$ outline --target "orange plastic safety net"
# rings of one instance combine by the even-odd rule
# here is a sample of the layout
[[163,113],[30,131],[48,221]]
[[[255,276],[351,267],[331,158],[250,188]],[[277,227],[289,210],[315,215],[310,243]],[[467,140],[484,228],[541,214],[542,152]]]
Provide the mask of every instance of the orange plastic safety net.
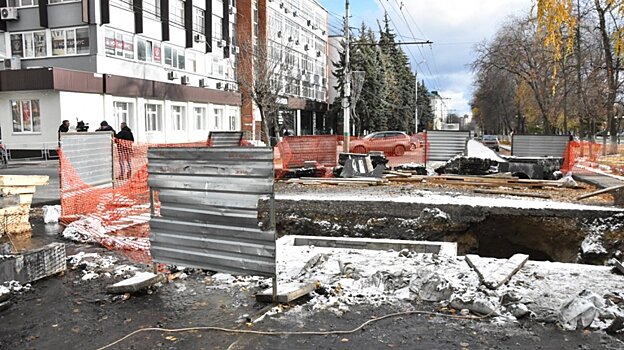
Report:
[[620,176],[624,175],[624,144],[603,144],[585,141],[570,141],[564,155],[564,164],[562,168],[563,173],[572,172],[578,174],[588,174],[598,172]]

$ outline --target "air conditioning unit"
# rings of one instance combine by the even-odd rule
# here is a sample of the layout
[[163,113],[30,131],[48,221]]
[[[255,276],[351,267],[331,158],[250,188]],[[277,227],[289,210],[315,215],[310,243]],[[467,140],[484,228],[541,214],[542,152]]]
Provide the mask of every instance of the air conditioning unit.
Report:
[[240,52],[240,50],[238,46],[232,46],[232,53],[235,54],[239,54]]
[[225,91],[229,91],[230,89],[230,84],[226,83],[225,85],[224,83],[224,89]]
[[298,41],[297,39],[295,42],[295,45],[299,45],[300,43],[299,39]]
[[181,84],[186,85],[188,85],[190,82],[190,78],[187,76],[185,75],[181,77]]
[[201,78],[203,79],[199,79],[199,87],[203,88],[207,87],[207,83],[205,79]]
[[320,50],[316,52],[316,57],[321,57],[321,51]]
[[278,31],[277,33],[277,37],[280,38],[282,37],[282,31]]
[[294,40],[294,39],[292,36],[288,38],[288,42],[293,42]]
[[304,46],[304,50],[307,51],[309,50],[309,44],[305,44]]
[[293,11],[293,17],[297,17],[298,15],[297,11]]
[[237,10],[236,7],[230,6],[229,9],[229,13],[230,15],[234,15],[237,14]]
[[223,87],[223,83],[221,82],[217,82],[216,84],[216,88],[218,89],[222,89]]
[[316,25],[311,25],[312,30],[316,30],[317,29]]
[[284,8],[284,2],[281,2],[279,6],[280,8]]
[[4,61],[4,69],[7,70],[20,70],[21,68],[21,58],[19,57],[13,56],[15,57],[6,58]]
[[201,43],[206,41],[206,39],[205,35],[201,34],[195,34],[194,37],[194,41],[197,43]]
[[169,71],[167,74],[168,81],[169,80],[174,80],[178,78],[178,74],[177,73],[173,71]]
[[220,40],[217,42],[217,46],[220,48],[225,47],[227,44],[228,43],[224,40]]
[[311,26],[312,24],[312,20],[308,19],[307,22],[307,26]]
[[2,7],[4,8],[0,8],[0,19],[3,20],[17,20],[19,17],[17,8],[13,7]]
[[287,14],[289,13],[289,9],[288,8],[284,8],[284,13]]

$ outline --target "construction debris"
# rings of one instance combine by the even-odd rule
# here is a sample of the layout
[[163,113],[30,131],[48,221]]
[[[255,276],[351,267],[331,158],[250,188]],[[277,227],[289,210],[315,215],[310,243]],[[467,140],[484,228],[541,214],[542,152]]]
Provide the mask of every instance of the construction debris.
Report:
[[515,254],[509,259],[491,259],[485,260],[480,257],[481,256],[468,254],[465,258],[466,262],[471,266],[478,275],[481,282],[487,287],[491,289],[497,289],[511,279],[516,272],[521,269],[528,260],[529,256],[524,254]]
[[61,243],[53,243],[40,248],[16,255],[5,256],[0,261],[0,283],[11,281],[17,281],[22,284],[32,282],[40,279],[66,270],[66,258],[65,245]]
[[484,175],[498,172],[497,170],[491,168],[496,166],[498,163],[489,159],[485,159],[473,157],[467,157],[459,155],[452,158],[440,167],[435,169],[435,172],[439,174],[475,175]]
[[167,281],[167,278],[162,274],[156,274],[148,272],[137,272],[133,277],[123,280],[112,285],[107,286],[106,292],[110,294],[117,294],[134,293],[139,291],[150,287],[158,283],[163,283]]
[[9,203],[4,200],[0,209],[0,237],[7,234],[14,235],[31,236],[31,227],[29,221],[29,212],[33,197],[37,186],[42,186],[48,184],[49,176],[9,175],[0,175],[0,197],[6,197],[14,203]]
[[587,291],[582,291],[579,295],[570,299],[562,305],[558,313],[558,320],[563,328],[569,330],[574,330],[578,328],[584,329],[590,326],[600,314],[601,310],[605,305],[602,297],[594,293]]
[[[300,298],[316,290],[321,285],[316,281],[309,283],[301,283],[295,282],[282,284],[278,284],[277,291],[276,302],[281,303],[288,303]],[[257,294],[255,299],[259,302],[264,302],[268,303],[273,302],[273,288],[269,288]]]
[[618,191],[616,190],[624,189],[624,185],[617,185],[619,186],[614,186],[603,189],[587,194],[580,196],[579,196],[575,199],[580,200],[584,199],[603,194]]

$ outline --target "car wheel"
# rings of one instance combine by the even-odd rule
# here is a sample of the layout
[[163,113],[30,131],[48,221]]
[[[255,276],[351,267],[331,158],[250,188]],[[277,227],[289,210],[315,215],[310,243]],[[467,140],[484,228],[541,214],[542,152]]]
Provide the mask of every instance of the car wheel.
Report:
[[405,147],[401,145],[397,145],[394,149],[394,154],[397,156],[402,156],[405,152]]
[[366,154],[367,153],[365,147],[361,146],[357,146],[353,149],[353,153],[364,154]]

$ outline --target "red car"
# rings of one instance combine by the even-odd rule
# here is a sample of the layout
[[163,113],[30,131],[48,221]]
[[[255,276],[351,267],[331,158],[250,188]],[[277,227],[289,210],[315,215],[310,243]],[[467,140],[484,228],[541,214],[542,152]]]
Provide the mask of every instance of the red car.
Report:
[[372,133],[360,139],[351,141],[349,151],[352,153],[366,154],[370,151],[383,151],[385,154],[398,156],[402,156],[406,150],[410,150],[412,147],[411,139],[405,132],[397,131],[384,131],[382,132],[378,132]]

